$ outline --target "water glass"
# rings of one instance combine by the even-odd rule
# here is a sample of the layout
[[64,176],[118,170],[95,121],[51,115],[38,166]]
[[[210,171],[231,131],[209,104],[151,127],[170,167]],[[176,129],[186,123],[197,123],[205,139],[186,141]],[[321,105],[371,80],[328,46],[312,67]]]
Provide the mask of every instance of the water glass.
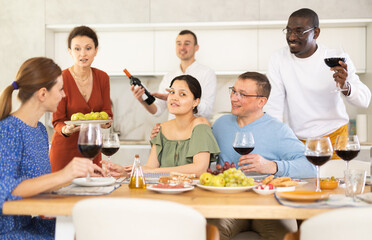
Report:
[[355,202],[356,200],[356,195],[361,194],[363,193],[366,181],[366,170],[358,169],[349,169],[345,171],[345,195],[348,197],[352,197]]

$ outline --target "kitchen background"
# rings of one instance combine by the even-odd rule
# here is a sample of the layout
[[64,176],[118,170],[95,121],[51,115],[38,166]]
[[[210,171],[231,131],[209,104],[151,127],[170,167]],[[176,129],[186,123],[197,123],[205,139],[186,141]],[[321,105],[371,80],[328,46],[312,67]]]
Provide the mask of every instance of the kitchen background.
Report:
[[[28,58],[36,56],[47,56],[55,59],[63,69],[73,65],[67,51],[66,40],[68,32],[75,26],[85,24],[96,29],[100,42],[100,47],[94,66],[107,72],[111,78],[111,96],[114,114],[114,130],[120,133],[120,137],[123,142],[121,149],[113,158],[116,162],[125,163],[130,162],[134,153],[140,153],[144,161],[149,153],[148,141],[151,130],[155,123],[165,121],[167,117],[166,113],[159,118],[152,117],[134,98],[129,88],[129,81],[122,73],[122,68],[127,68],[134,75],[139,77],[150,91],[157,91],[162,75],[178,66],[179,61],[175,53],[175,38],[180,30],[189,29],[197,33],[200,49],[196,55],[197,61],[214,69],[217,75],[218,87],[213,119],[221,113],[230,111],[230,106],[227,88],[233,84],[239,74],[246,71],[258,71],[265,73],[268,60],[273,51],[286,45],[285,38],[281,31],[285,26],[290,13],[302,7],[309,7],[319,14],[321,33],[318,41],[334,48],[340,45],[351,55],[361,80],[371,88],[372,84],[372,0],[310,0],[306,1],[298,0],[190,0],[186,1],[176,0],[38,0],[0,0],[0,88],[1,90],[12,82],[20,65]],[[358,109],[347,106],[350,118],[354,119],[361,114],[368,116],[365,128],[366,140],[372,142],[372,105],[367,109]],[[19,103],[14,96],[13,108],[19,107]],[[44,123],[49,124],[48,116]]]

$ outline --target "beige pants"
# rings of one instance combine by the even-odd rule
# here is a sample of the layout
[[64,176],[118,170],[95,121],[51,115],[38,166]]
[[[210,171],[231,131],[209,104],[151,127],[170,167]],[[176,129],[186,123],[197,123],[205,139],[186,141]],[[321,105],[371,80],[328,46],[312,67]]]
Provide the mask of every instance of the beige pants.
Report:
[[262,240],[282,240],[285,234],[289,232],[297,232],[297,223],[295,219],[270,220],[246,219],[236,219],[226,218],[224,219],[207,219],[208,223],[215,225],[219,229],[220,235],[220,240],[228,240],[232,238],[236,235],[241,232],[248,231],[253,231],[259,234]]

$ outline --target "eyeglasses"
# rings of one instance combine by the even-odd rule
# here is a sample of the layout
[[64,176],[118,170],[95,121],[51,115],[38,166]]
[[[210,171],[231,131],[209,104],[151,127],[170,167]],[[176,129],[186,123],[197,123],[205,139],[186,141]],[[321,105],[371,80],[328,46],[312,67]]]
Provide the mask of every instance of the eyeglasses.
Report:
[[282,30],[284,34],[287,34],[285,35],[289,36],[293,33],[299,38],[302,38],[306,33],[310,32],[310,31],[315,29],[315,27],[312,27],[312,28],[302,31],[298,30],[294,30],[294,32],[293,30],[289,28],[285,28]]
[[229,87],[229,92],[231,96],[233,94],[238,97],[238,99],[246,98],[247,97],[264,97],[266,96],[258,95],[249,95],[238,92],[232,87]]

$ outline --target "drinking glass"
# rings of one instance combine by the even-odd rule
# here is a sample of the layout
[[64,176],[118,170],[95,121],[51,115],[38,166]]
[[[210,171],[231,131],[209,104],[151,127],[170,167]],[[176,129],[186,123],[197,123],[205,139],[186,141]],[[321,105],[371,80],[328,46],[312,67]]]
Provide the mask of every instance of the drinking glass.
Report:
[[234,150],[238,153],[242,155],[244,155],[248,154],[254,150],[254,141],[253,134],[250,132],[236,132],[234,140],[232,145],[233,145]]
[[321,192],[319,180],[319,176],[320,174],[319,172],[320,166],[324,164],[332,157],[333,153],[332,145],[329,137],[322,137],[320,138],[310,138],[306,140],[305,153],[305,155],[308,161],[309,161],[316,166],[317,177],[316,192]]
[[[104,133],[102,137],[102,147],[101,151],[104,155],[108,157],[108,164],[106,165],[109,165],[111,160],[111,156],[116,153],[119,149],[120,147],[120,143],[119,138],[117,133]],[[107,176],[110,177],[110,173],[108,171]]]
[[[341,46],[340,48],[332,49],[326,49],[324,58],[325,64],[331,68],[338,66],[342,66],[339,63],[339,61],[346,62],[346,55]],[[337,82],[336,86],[336,90],[335,90],[331,92],[349,91],[346,89],[341,89],[341,88]]]
[[349,136],[345,135],[338,135],[335,144],[335,153],[342,159],[346,162],[346,169],[348,169],[348,163],[358,155],[360,151],[360,144],[357,135],[353,135]]
[[353,201],[356,201],[356,195],[361,194],[363,193],[365,185],[366,179],[366,170],[358,169],[349,169],[345,171],[345,196],[354,198],[353,199]]
[[[88,124],[82,124],[80,128],[80,131],[78,141],[78,148],[80,152],[83,156],[92,160],[98,155],[102,147],[102,136],[100,126],[99,124],[94,124],[90,123]],[[89,172],[88,171],[87,180],[87,181],[91,181]]]

